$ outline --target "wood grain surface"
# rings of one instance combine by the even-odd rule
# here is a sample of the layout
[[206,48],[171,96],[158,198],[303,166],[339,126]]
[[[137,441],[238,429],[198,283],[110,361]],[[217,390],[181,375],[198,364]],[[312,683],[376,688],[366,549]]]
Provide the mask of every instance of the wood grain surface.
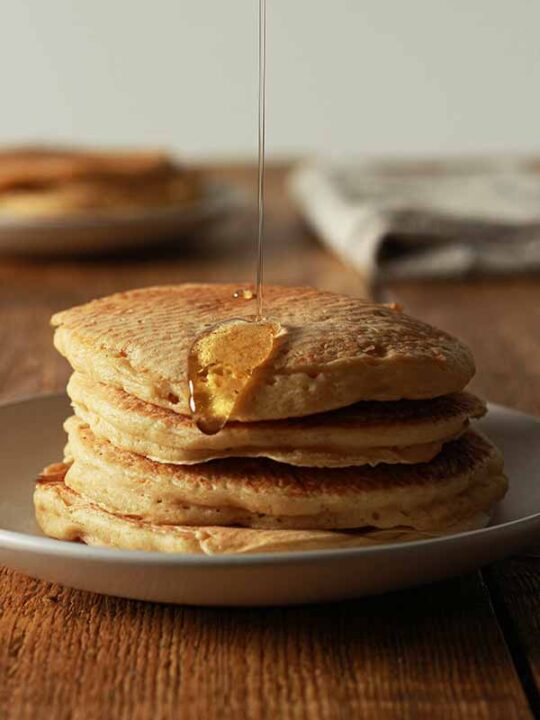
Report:
[[[314,720],[350,718],[472,718],[531,718],[540,716],[540,559],[523,555],[467,577],[380,597],[330,605],[298,608],[238,610],[185,608],[127,601],[84,593],[30,579],[8,570],[0,570],[0,719],[196,719],[233,718]],[[255,214],[238,211],[214,228],[208,228],[178,247],[159,248],[120,258],[66,259],[61,261],[2,259],[0,263],[0,400],[64,388],[68,365],[52,350],[48,318],[55,310],[116,290],[155,283],[194,280],[252,281]],[[476,389],[489,399],[540,414],[540,284],[536,277],[508,280],[397,284],[385,290],[413,313],[458,334],[470,343],[478,361]],[[363,279],[323,251],[290,208],[283,190],[283,168],[270,171],[266,276],[269,282],[308,284],[360,295],[367,293]],[[254,209],[254,168],[205,168],[212,177],[232,182],[245,190]]]

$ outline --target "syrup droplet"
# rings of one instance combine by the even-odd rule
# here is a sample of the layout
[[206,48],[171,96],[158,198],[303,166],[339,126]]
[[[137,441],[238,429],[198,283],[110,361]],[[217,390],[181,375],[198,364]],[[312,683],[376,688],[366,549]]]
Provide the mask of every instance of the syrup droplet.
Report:
[[251,300],[256,298],[257,294],[253,290],[247,289],[237,289],[233,294],[233,298],[238,299]]
[[255,372],[271,357],[277,338],[283,332],[280,324],[273,321],[253,321],[241,319],[232,319],[220,323],[199,335],[191,346],[188,357],[188,374],[189,402],[193,420],[201,432],[209,435],[218,433],[229,419],[236,405],[250,388]]

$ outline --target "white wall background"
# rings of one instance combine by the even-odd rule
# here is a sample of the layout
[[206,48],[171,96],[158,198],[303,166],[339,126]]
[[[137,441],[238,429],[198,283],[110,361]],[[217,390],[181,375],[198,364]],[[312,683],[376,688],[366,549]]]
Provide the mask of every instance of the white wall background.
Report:
[[[536,0],[269,0],[268,148],[274,154],[310,151],[345,154],[421,154],[496,151],[540,151],[540,2]],[[0,141],[51,139],[119,144],[142,143],[172,146],[191,156],[244,156],[254,153],[256,144],[257,0],[3,0],[0,24]]]

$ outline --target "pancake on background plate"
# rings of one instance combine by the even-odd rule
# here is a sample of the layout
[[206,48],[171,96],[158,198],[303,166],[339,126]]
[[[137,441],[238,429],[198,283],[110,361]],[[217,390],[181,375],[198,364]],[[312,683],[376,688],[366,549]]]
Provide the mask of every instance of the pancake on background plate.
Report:
[[60,217],[76,215],[108,213],[132,209],[181,207],[196,200],[200,194],[199,180],[197,174],[181,165],[171,156],[162,151],[146,150],[96,150],[41,146],[32,146],[0,150],[0,217]]
[[[436,536],[485,526],[494,505],[504,496],[507,486],[501,454],[484,436],[469,427],[470,420],[484,415],[485,403],[463,390],[475,372],[470,350],[450,335],[405,315],[399,308],[306,288],[265,288],[265,315],[281,328],[264,360],[250,371],[238,357],[238,344],[221,342],[218,357],[211,342],[203,344],[214,323],[233,318],[252,318],[253,305],[232,296],[237,286],[194,284],[141,289],[114,295],[54,315],[55,345],[75,369],[67,388],[76,414],[65,423],[68,439],[64,461],[45,469],[35,489],[36,517],[43,531],[54,537],[122,548],[211,554],[347,547]],[[235,394],[228,422],[217,434],[202,434],[189,413],[188,355],[195,339],[201,337],[208,364],[200,378],[218,393],[232,387]]]

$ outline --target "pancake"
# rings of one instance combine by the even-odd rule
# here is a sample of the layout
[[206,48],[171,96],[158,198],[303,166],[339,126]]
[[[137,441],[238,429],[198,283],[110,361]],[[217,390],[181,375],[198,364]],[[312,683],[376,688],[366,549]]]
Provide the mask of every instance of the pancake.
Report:
[[0,195],[0,214],[5,216],[40,217],[72,216],[82,214],[105,214],[117,211],[129,211],[138,212],[159,209],[176,208],[193,203],[197,198],[199,193],[195,181],[190,178],[180,177],[174,179],[156,180],[150,183],[120,183],[116,181],[104,180],[90,184],[86,181],[77,181],[61,187],[50,187],[39,190],[17,191]]
[[[230,416],[230,420],[257,421],[310,415],[368,400],[426,399],[461,391],[475,373],[473,359],[467,347],[449,335],[402,313],[397,309],[337,294],[310,289],[267,286],[265,290],[265,313],[280,322],[285,331],[269,361],[258,369]],[[55,345],[75,369],[96,380],[115,386],[140,399],[184,415],[189,415],[186,371],[188,351],[195,338],[214,324],[233,317],[248,318],[254,313],[253,303],[233,298],[234,285],[188,284],[140,289],[116,294],[54,315]]]
[[73,373],[67,387],[76,415],[89,425],[95,435],[108,440],[115,446],[163,463],[193,464],[224,457],[264,457],[293,465],[333,467],[383,463],[413,463],[430,461],[441,449],[442,444],[465,431],[471,417],[476,418],[485,414],[485,404],[470,393],[458,393],[429,400],[359,403],[349,407],[304,418],[247,423],[231,422],[215,435],[205,435],[198,430],[190,418],[142,401],[114,387],[94,381],[80,373]]
[[[375,530],[371,528],[352,532],[339,532],[308,530],[257,530],[233,527],[190,527],[174,525],[156,525],[125,516],[109,513],[63,484],[63,471],[56,467],[38,481],[34,495],[34,500],[37,520],[44,533],[60,540],[81,541],[91,545],[111,547],[119,549],[214,555],[221,554],[245,554],[267,552],[302,551],[326,549],[340,549],[422,539],[435,536],[442,533],[422,533],[406,527],[389,530]],[[444,535],[484,527],[489,518],[481,513],[460,524],[444,529]]]
[[120,180],[139,178],[143,178],[147,181],[168,176],[174,173],[174,164],[168,154],[158,150],[141,150],[103,151],[46,145],[12,147],[0,150],[0,194],[4,192],[44,188],[53,184],[57,186],[67,184],[77,180],[98,180],[113,178]]
[[37,146],[0,151],[0,213],[11,215],[41,216],[66,215],[88,211],[98,212],[118,209],[178,206],[194,200],[199,194],[199,183],[197,175],[181,166],[165,153],[154,151],[97,151]]
[[383,529],[404,525],[418,530],[437,531],[464,521],[480,512],[485,513],[505,494],[507,486],[501,455],[495,447],[480,434],[469,430],[458,440],[448,443],[437,457],[429,463],[331,469],[297,468],[263,459],[227,459],[194,466],[166,465],[117,448],[105,440],[96,437],[82,421],[72,416],[65,424],[69,440],[65,458],[71,464],[65,475],[65,485],[108,511],[159,524],[198,525],[236,525],[259,528],[305,529],[338,529],[371,526]]

